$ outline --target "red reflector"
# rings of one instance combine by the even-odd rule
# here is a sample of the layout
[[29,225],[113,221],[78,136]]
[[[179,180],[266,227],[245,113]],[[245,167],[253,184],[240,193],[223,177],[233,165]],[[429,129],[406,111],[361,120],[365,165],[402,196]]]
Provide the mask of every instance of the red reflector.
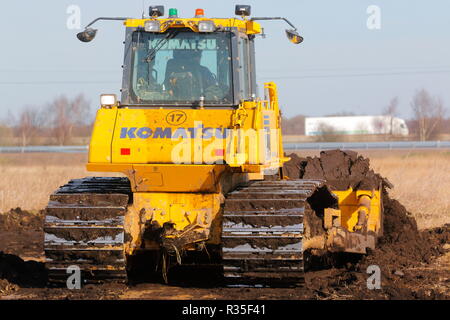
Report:
[[215,155],[218,156],[223,156],[224,154],[224,149],[215,149]]
[[130,148],[121,148],[121,155],[130,155],[131,151],[130,153]]

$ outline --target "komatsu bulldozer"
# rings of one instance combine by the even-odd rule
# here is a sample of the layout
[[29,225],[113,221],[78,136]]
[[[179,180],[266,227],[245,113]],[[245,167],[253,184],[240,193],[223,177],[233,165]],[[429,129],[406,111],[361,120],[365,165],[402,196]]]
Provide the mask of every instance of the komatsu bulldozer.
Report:
[[287,283],[294,285],[304,282],[305,252],[313,250],[365,253],[367,248],[373,248],[381,230],[380,190],[331,192],[323,180],[290,180],[283,177],[282,166],[289,158],[284,156],[281,132],[281,116],[275,83],[268,82],[259,90],[256,79],[255,40],[264,33],[259,20],[283,20],[292,27],[286,31],[287,38],[296,45],[303,41],[296,28],[285,18],[251,17],[250,6],[238,5],[235,12],[237,18],[208,18],[202,9],[197,9],[193,18],[179,18],[177,9],[170,9],[168,17],[164,17],[164,6],[151,6],[149,16],[140,19],[126,18],[97,18],[76,36],[83,42],[91,42],[98,31],[90,27],[99,20],[122,20],[126,28],[121,100],[110,94],[101,95],[101,106],[97,112],[89,148],[87,170],[95,172],[106,172],[111,177],[91,177],[72,180],[51,194],[46,211],[44,248],[50,281],[65,281],[72,266],[79,267],[84,283],[127,279],[133,257],[143,252],[153,252],[154,263],[166,281],[169,268],[175,265],[211,263],[222,266],[225,281],[230,285]]

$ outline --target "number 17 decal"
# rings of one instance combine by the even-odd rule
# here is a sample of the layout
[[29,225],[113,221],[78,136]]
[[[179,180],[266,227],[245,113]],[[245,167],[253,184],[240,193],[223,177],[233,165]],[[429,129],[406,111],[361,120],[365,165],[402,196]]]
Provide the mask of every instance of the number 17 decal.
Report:
[[178,110],[168,113],[166,117],[166,121],[168,124],[177,126],[182,124],[187,120],[187,116],[185,112]]

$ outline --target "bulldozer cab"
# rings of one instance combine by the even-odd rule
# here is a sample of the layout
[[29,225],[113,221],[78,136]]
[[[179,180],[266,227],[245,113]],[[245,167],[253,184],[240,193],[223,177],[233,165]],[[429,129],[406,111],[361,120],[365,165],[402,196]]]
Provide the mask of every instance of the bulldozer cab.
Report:
[[100,17],[88,24],[85,30],[76,35],[81,42],[90,42],[95,38],[97,30],[90,27],[100,20],[116,20],[123,21],[126,29],[124,69],[121,106],[175,107],[237,107],[246,101],[256,101],[258,95],[256,82],[254,41],[256,36],[263,34],[263,30],[256,20],[283,20],[293,28],[286,30],[286,35],[292,43],[299,44],[304,40],[297,32],[296,27],[285,18],[277,17],[250,17],[251,6],[237,5],[234,13],[240,18],[207,18],[203,9],[197,9],[193,18],[178,18],[178,10],[171,8],[167,18],[163,18],[164,6],[151,6],[149,17],[140,19]]
[[105,171],[105,166],[116,165],[113,169],[123,172],[138,164],[168,164],[225,165],[262,176],[265,171],[276,171],[287,158],[283,158],[280,128],[281,116],[278,104],[276,85],[272,83],[264,83],[264,100],[258,97],[255,67],[255,37],[264,33],[257,20],[284,20],[294,28],[286,31],[289,41],[299,44],[302,40],[294,26],[284,18],[250,18],[250,6],[236,6],[236,18],[208,18],[202,9],[197,9],[194,18],[180,18],[176,9],[170,9],[168,17],[164,17],[164,7],[150,7],[150,17],[140,19],[124,18],[97,18],[76,36],[83,42],[91,42],[98,31],[89,27],[100,20],[121,20],[126,28],[122,86],[120,103],[114,95],[102,95],[101,104],[91,141],[89,159],[89,165]]
[[157,106],[176,106],[193,107],[197,106],[218,107],[230,107],[237,106],[243,101],[251,101],[257,97],[255,70],[254,36],[241,32],[235,27],[225,28],[219,31],[204,33],[196,32],[188,28],[170,28],[162,33],[150,33],[141,28],[128,27],[126,36],[124,72],[121,105]]

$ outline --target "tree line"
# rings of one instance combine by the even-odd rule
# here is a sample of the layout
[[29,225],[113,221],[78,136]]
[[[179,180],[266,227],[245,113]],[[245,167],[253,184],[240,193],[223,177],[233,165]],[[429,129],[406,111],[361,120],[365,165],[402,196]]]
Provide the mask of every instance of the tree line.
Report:
[[[412,118],[406,120],[411,136],[421,141],[436,139],[442,134],[450,134],[450,118],[446,118],[446,109],[441,98],[436,96],[432,96],[426,89],[421,89],[416,91],[410,103],[410,107],[412,112]],[[298,115],[291,118],[283,118],[283,134],[288,135],[305,135],[305,115]],[[390,101],[381,111],[381,115],[389,116],[392,118],[399,115],[398,107],[399,103],[398,97],[394,97]],[[325,116],[355,116],[356,114],[349,112],[341,112],[327,115]],[[334,135],[333,128],[322,128],[322,132],[330,135]],[[385,134],[392,135],[392,132],[386,132]],[[392,123],[390,128],[393,128]]]
[[[72,98],[62,95],[54,99],[48,104],[41,106],[25,106],[16,116],[10,112],[0,123],[0,131],[1,143],[8,139],[13,138],[22,146],[31,145],[36,137],[47,138],[57,145],[72,145],[74,137],[90,137],[94,118],[88,101],[82,93]],[[425,89],[419,89],[415,93],[410,103],[413,118],[406,120],[411,136],[422,141],[436,139],[442,133],[450,134],[450,118],[446,118],[446,110],[442,101],[439,97],[433,96]],[[283,135],[304,135],[305,115],[298,115],[291,118],[283,118],[282,125]],[[393,117],[398,116],[399,99],[395,97],[381,110],[381,114]],[[339,112],[327,116],[350,116],[355,114],[347,112]],[[328,132],[330,136],[334,134],[332,128],[323,128],[322,132]]]
[[19,141],[21,146],[26,146],[31,144],[36,137],[51,138],[57,145],[66,145],[71,144],[73,136],[89,136],[90,134],[93,119],[90,108],[90,104],[83,94],[79,94],[72,99],[64,95],[59,96],[49,103],[42,106],[25,106],[18,114],[14,114],[9,111],[6,117],[2,122],[0,126],[2,133],[3,141],[6,138],[15,138]]

